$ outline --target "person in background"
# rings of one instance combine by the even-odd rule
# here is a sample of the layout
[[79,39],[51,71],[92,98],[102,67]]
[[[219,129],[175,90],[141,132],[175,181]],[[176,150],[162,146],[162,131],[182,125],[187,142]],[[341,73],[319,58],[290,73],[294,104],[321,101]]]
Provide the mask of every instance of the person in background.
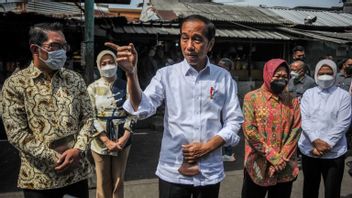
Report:
[[[347,91],[352,95],[352,57],[349,57],[342,60],[339,65],[339,71],[337,75],[336,84],[339,87]],[[351,124],[346,134],[348,147],[351,153],[352,143],[352,127]],[[347,164],[349,168],[348,172],[352,177],[352,161],[347,162]]]
[[311,76],[311,71],[314,71],[314,68],[312,68],[306,63],[305,62],[305,48],[303,46],[297,45],[299,46],[295,46],[292,50],[292,60],[295,61],[300,61],[304,62],[307,69],[305,71],[307,75]]
[[159,198],[215,198],[219,196],[220,183],[225,177],[221,151],[222,146],[235,145],[240,141],[237,134],[240,129],[243,118],[236,92],[236,84],[229,73],[223,69],[210,63],[207,55],[211,50],[215,41],[215,25],[208,19],[199,15],[191,15],[184,18],[180,25],[180,47],[184,58],[182,62],[159,69],[143,93],[138,85],[138,77],[136,72],[137,54],[132,44],[125,46],[118,46],[109,42],[107,45],[117,50],[117,61],[126,72],[129,96],[123,107],[129,112],[137,115],[141,118],[145,118],[155,114],[157,108],[164,102],[165,104],[164,128],[159,161],[156,174],[159,178]]
[[250,92],[245,95],[243,107],[244,115],[243,131],[245,138],[245,147],[244,178],[242,192],[242,198],[265,198],[267,193],[269,198],[290,198],[293,182],[298,175],[299,171],[296,158],[297,144],[301,131],[301,119],[298,99],[291,96],[286,90],[289,74],[289,67],[285,60],[279,59],[270,59],[264,66],[263,76],[264,84],[258,89]]
[[336,82],[336,86],[337,86],[351,93],[352,93],[350,90],[352,78],[352,57],[349,57],[342,60],[339,66],[339,71],[337,75]]
[[298,146],[302,154],[302,166],[304,178],[303,191],[303,198],[319,198],[319,188],[321,181],[321,177],[323,177],[325,190],[325,198],[335,198],[340,197],[340,191],[344,170],[345,153],[347,152],[347,144],[345,134],[349,127],[351,120],[351,97],[349,93],[335,85],[337,70],[336,64],[331,60],[325,59],[318,62],[316,66],[315,81],[318,86],[308,90],[304,93],[301,102],[302,126],[303,133],[300,137]]
[[306,68],[304,62],[300,60],[298,60],[291,63],[290,68],[291,72],[290,73],[291,77],[288,83],[288,91],[293,95],[291,96],[297,97],[300,99],[305,91],[308,89],[315,87],[316,85],[313,78],[306,74]]
[[6,80],[2,90],[3,98],[3,120],[9,142],[18,150],[21,160],[18,182],[18,187],[24,190],[24,198],[60,198],[66,195],[83,198],[88,198],[88,178],[93,171],[88,160],[84,155],[93,134],[93,111],[85,83],[82,77],[74,71],[63,68],[66,61],[66,53],[69,48],[62,30],[62,25],[58,23],[41,23],[31,27],[29,33],[29,45],[33,60],[28,67],[12,75]]
[[[306,90],[312,88],[316,86],[314,79],[307,75],[306,72],[307,67],[306,67],[304,62],[300,60],[295,60],[290,66],[291,72],[290,73],[291,77],[288,84],[288,90],[290,94],[294,97],[297,97],[299,101],[301,100],[302,96]],[[301,167],[301,155],[298,149],[297,155],[298,154],[297,158],[298,162],[298,166]]]
[[102,77],[88,86],[88,91],[96,117],[94,123],[96,137],[92,140],[91,145],[92,154],[95,164],[97,179],[96,198],[124,198],[124,176],[131,143],[131,135],[135,121],[134,117],[129,115],[122,107],[122,105],[126,99],[126,82],[118,78],[116,74],[117,69],[116,56],[111,50],[103,50],[98,54],[96,62],[101,76]]
[[299,60],[304,62],[305,58],[305,48],[302,46],[295,46],[292,50],[292,57],[293,61],[297,61]]
[[[236,160],[235,155],[234,157],[233,147],[231,146],[224,146],[223,149],[223,153],[222,158],[223,156],[223,161],[226,161],[231,162]],[[219,66],[227,70],[227,71],[231,71],[231,67],[232,68],[234,67],[234,63],[228,58],[223,58],[218,62],[218,66]],[[237,89],[235,93],[236,95],[237,93]]]

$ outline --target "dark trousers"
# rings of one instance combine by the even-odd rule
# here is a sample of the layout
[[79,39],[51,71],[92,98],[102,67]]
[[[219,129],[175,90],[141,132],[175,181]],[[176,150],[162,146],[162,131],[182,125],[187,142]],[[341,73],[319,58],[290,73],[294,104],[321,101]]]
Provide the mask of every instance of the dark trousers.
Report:
[[321,176],[323,176],[325,191],[325,198],[340,198],[340,189],[344,171],[344,167],[345,157],[344,155],[340,157],[333,159],[326,159],[314,158],[302,155],[302,168],[304,176],[303,193],[303,198],[319,198],[319,191]]
[[231,146],[224,146],[223,149],[223,155],[228,155],[229,156],[233,155],[233,147]]
[[244,178],[242,190],[242,198],[265,198],[265,197],[268,192],[268,198],[290,198],[292,187],[292,185],[293,181],[282,183],[277,183],[276,185],[272,186],[260,186],[253,182],[246,170],[244,170]]
[[85,180],[60,188],[44,190],[23,189],[24,195],[25,198],[61,198],[65,195],[68,195],[72,197],[83,198],[89,198],[88,185],[88,180]]
[[220,183],[215,184],[213,185],[201,186],[197,186],[180,184],[176,184],[165,181],[161,179],[159,179],[159,198],[218,198]]

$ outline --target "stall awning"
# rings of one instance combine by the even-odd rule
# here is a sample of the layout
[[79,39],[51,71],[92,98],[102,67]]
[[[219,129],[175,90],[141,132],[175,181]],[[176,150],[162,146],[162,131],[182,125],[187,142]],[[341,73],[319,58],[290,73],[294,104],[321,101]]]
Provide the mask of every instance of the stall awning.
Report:
[[340,44],[352,44],[352,33],[331,32],[321,31],[312,31],[299,29],[291,28],[277,28],[285,32],[296,35],[298,36],[316,40],[326,41],[335,43]]
[[[292,40],[292,38],[284,34],[280,33],[276,31],[264,30],[248,30],[228,29],[216,29],[216,37],[225,38],[234,38],[249,39],[272,40]],[[112,30],[118,34],[141,34],[139,35],[157,34],[163,36],[171,35],[176,36],[179,34],[179,27],[170,27],[144,26],[140,26],[126,25],[128,26],[116,27]]]

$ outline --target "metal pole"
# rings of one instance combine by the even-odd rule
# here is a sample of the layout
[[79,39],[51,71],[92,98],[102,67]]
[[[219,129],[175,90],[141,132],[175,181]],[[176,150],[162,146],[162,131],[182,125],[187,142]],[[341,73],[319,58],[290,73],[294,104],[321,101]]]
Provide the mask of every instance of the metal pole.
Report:
[[84,38],[85,42],[85,50],[84,54],[85,62],[85,75],[86,81],[89,85],[94,79],[93,75],[94,61],[94,0],[86,0],[85,3],[85,34]]

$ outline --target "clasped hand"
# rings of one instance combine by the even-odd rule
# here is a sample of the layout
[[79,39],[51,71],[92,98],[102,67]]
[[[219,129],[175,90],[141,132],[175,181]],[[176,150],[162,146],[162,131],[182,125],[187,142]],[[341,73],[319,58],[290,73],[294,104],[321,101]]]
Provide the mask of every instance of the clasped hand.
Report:
[[194,142],[194,143],[183,145],[182,144],[182,149],[183,153],[184,161],[190,164],[196,163],[201,157],[205,155],[205,150],[206,152],[205,145],[205,144],[197,142]]
[[115,141],[109,140],[105,143],[105,145],[109,152],[118,151],[122,150],[122,147],[124,147],[117,142],[119,141]]
[[72,167],[78,166],[81,158],[80,156],[80,152],[82,152],[77,148],[71,148],[62,153],[58,160],[56,164],[55,169],[58,173],[61,173],[67,170]]
[[311,154],[315,156],[320,157],[324,155],[331,150],[331,146],[326,142],[320,139],[316,139],[316,140],[312,142],[312,143],[314,147],[312,151],[311,150]]
[[282,156],[278,163],[275,165],[271,165],[269,168],[269,177],[272,177],[275,173],[280,172],[286,168],[287,162],[290,160],[286,158],[287,157]]

